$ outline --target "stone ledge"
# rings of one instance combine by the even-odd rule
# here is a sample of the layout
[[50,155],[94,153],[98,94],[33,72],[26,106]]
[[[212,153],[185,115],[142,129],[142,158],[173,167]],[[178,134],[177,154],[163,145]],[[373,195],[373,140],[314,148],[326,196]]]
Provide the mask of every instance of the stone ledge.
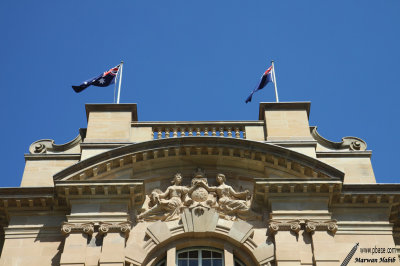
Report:
[[24,155],[25,161],[30,160],[75,160],[79,161],[81,158],[81,154],[65,154],[59,153],[61,154],[26,154]]

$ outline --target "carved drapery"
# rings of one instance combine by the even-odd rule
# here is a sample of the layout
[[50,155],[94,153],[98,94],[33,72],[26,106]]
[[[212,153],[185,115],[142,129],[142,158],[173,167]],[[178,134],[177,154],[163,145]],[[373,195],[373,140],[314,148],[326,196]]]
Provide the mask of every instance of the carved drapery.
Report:
[[72,223],[64,222],[61,227],[61,230],[62,234],[67,235],[73,232],[80,233],[84,233],[88,235],[92,235],[94,231],[94,223],[91,222],[87,223]]

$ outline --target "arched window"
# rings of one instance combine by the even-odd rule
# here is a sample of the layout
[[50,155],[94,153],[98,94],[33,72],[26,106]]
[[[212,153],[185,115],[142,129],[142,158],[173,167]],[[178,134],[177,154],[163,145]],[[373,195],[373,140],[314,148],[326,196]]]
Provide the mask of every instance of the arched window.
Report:
[[224,266],[224,255],[223,251],[215,249],[209,248],[192,248],[190,249],[186,249],[178,251],[176,255],[176,265],[179,266]]
[[189,249],[185,249],[177,252],[176,261],[177,259],[177,266],[224,266],[223,251],[215,249],[207,248],[193,248]]
[[[212,248],[202,247],[195,248],[189,248],[183,249],[178,251],[176,255],[176,265],[179,266],[225,266],[224,259],[224,251]],[[247,266],[242,262],[238,258],[234,257],[234,266]],[[164,258],[157,263],[156,266],[166,266],[166,259]]]

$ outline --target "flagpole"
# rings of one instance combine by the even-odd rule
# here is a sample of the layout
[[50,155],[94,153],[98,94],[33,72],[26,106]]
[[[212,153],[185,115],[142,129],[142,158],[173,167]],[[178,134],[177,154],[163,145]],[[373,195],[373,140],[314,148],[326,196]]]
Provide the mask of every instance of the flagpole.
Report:
[[120,95],[121,85],[122,77],[123,65],[123,61],[121,61],[120,68],[119,84],[117,98],[117,104],[121,103],[120,102]]
[[277,102],[279,102],[279,100],[277,88],[277,84],[276,80],[275,73],[274,61],[273,60],[271,61],[273,73],[273,80],[275,81],[273,81],[275,88],[276,103]]
[[[116,102],[116,91],[117,83],[115,80],[114,85],[114,87],[113,100],[114,105]],[[117,76],[116,79],[118,78]]]

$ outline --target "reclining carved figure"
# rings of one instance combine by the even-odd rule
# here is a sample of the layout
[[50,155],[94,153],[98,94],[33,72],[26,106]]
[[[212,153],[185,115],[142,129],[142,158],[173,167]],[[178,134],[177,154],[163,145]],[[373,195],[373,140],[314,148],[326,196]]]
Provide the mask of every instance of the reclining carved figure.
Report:
[[149,209],[137,216],[137,221],[155,221],[153,220],[169,221],[179,219],[181,213],[181,209],[186,205],[190,205],[193,201],[187,196],[194,188],[189,188],[180,185],[182,181],[182,177],[180,173],[177,173],[174,177],[173,181],[170,182],[174,185],[168,187],[167,190],[163,193],[158,189],[154,190],[149,197],[150,199]]
[[237,192],[230,186],[225,184],[226,180],[225,174],[217,174],[216,179],[219,185],[214,187],[210,187],[203,182],[199,182],[195,185],[204,187],[207,191],[212,192],[216,192],[218,200],[218,210],[220,214],[220,217],[224,218],[228,220],[235,220],[238,218],[244,220],[257,220],[261,219],[261,216],[253,212],[250,207],[251,203],[251,199],[250,192],[246,190],[242,192]]

